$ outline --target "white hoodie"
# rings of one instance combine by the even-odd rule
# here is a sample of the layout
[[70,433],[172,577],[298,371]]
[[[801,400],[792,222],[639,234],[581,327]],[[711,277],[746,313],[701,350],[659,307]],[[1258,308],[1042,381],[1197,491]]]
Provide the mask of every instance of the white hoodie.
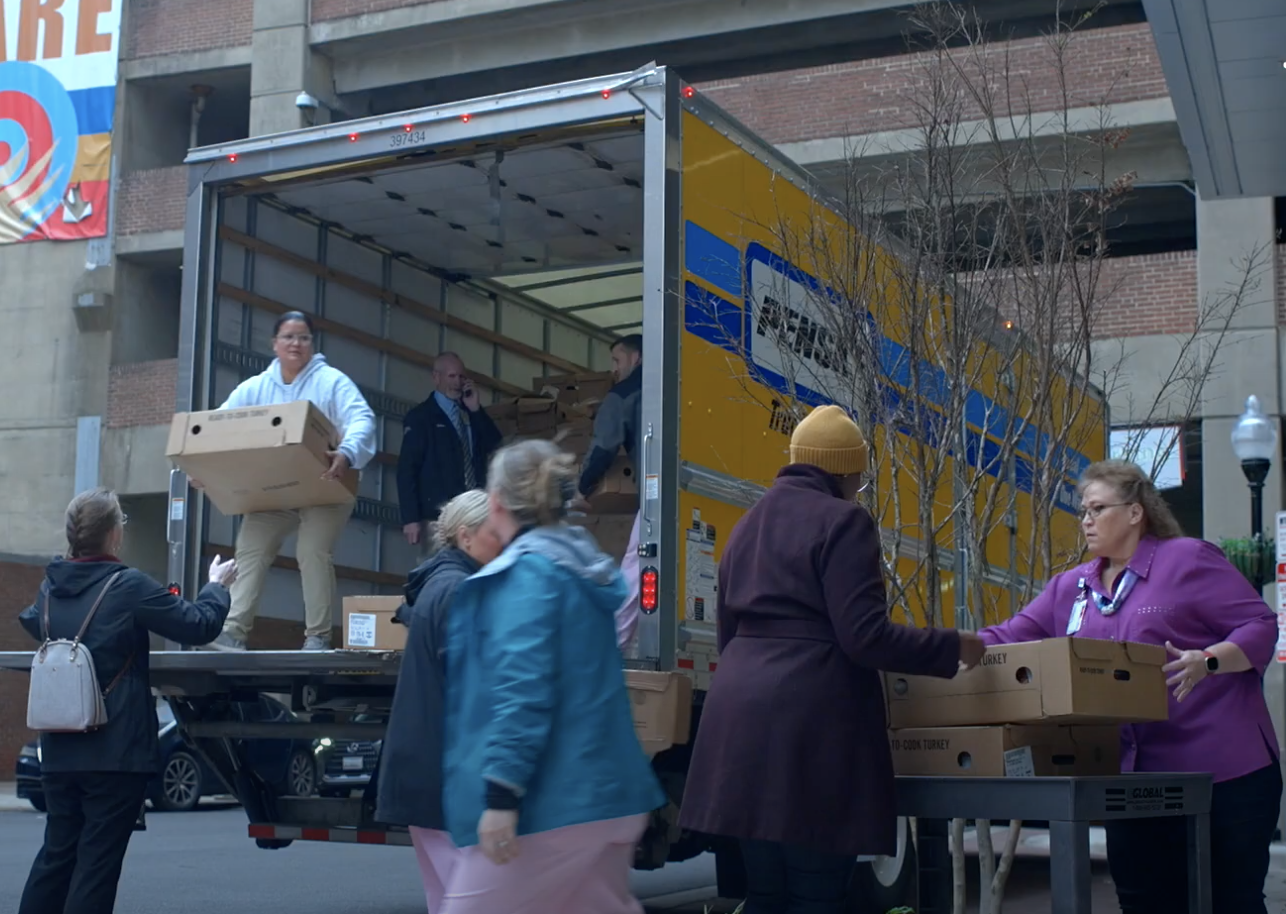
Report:
[[356,385],[342,372],[328,365],[323,354],[313,354],[309,362],[291,384],[286,384],[283,379],[279,360],[275,359],[265,371],[244,381],[237,386],[220,408],[225,409],[283,404],[303,400],[311,401],[335,425],[341,436],[339,451],[345,455],[353,468],[361,470],[373,459],[377,449],[375,416]]

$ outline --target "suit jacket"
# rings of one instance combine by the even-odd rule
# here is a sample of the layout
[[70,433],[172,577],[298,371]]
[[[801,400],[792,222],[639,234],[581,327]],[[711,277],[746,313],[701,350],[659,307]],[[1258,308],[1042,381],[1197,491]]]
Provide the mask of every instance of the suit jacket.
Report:
[[[466,490],[463,445],[454,425],[432,395],[404,417],[403,440],[397,469],[399,501],[403,524],[436,520],[444,503]],[[501,439],[501,434],[495,423],[483,408],[471,413],[462,406],[461,410],[468,418],[472,431],[472,448],[475,479],[478,487],[485,487],[487,466]]]

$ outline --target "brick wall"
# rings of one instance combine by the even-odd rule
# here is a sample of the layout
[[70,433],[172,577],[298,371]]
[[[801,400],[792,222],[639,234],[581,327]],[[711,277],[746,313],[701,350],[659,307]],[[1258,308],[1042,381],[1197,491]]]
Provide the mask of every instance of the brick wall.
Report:
[[1106,261],[1100,279],[1101,294],[1111,293],[1101,309],[1096,337],[1103,338],[1191,332],[1196,328],[1198,309],[1197,265],[1196,250],[1116,259]]
[[[0,562],[0,651],[30,651],[36,644],[18,625],[17,615],[33,601],[44,572],[44,564],[27,564],[15,562]],[[10,671],[0,671],[0,780],[12,780],[15,760],[22,746],[35,737],[25,726],[27,691],[27,678],[24,674]]]
[[186,166],[174,166],[128,172],[121,176],[118,186],[116,205],[117,209],[116,231],[119,236],[184,228],[188,176]]
[[127,59],[247,45],[252,41],[253,0],[138,0],[130,0],[126,21],[126,33],[121,56]]
[[[921,89],[928,55],[915,54],[818,67],[709,83],[700,87],[710,98],[767,140],[777,143],[869,133],[916,126],[919,116],[909,100],[924,97]],[[1074,36],[1066,56],[1068,94],[1071,107],[1167,97],[1168,92],[1148,23],[1087,31]],[[1009,84],[1018,111],[1055,111],[1064,107],[1052,54],[1045,39],[1037,38],[993,45],[994,72],[1008,67]],[[977,104],[966,103],[962,119],[981,118]]]
[[418,6],[441,1],[442,0],[312,0],[311,21],[321,21],[341,19],[371,13],[377,13],[405,7]]
[[169,424],[174,412],[177,378],[177,359],[163,360],[117,365],[110,368],[107,412],[105,423],[107,428],[118,428]]

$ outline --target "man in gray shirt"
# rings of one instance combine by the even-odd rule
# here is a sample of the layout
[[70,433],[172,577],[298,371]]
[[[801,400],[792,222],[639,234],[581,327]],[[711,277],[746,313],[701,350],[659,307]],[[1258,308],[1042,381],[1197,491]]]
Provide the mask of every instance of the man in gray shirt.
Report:
[[602,481],[622,447],[633,462],[638,440],[638,429],[640,424],[642,337],[636,333],[622,338],[613,345],[611,352],[613,371],[616,382],[600,405],[595,418],[592,444],[584,462],[578,488],[583,498],[592,495]]

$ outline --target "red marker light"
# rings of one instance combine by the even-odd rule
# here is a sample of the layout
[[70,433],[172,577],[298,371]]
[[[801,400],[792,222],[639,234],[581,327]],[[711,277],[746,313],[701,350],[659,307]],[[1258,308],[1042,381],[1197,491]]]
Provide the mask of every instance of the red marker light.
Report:
[[657,611],[659,596],[659,574],[655,568],[646,568],[641,575],[640,605],[643,612],[649,614]]
[[348,138],[350,142],[355,142],[358,140],[359,136],[357,133],[351,133]]
[[465,114],[461,116],[462,123],[468,123],[471,121],[472,117],[470,114]]
[[682,89],[682,94],[684,98],[691,98],[695,96],[696,92],[695,88],[691,86],[684,86]]
[[409,133],[413,131],[414,125],[410,124],[406,124],[404,127],[405,132]]
[[169,593],[175,596],[179,596],[181,592],[181,588],[176,584],[171,584],[168,588]]
[[231,163],[237,162],[238,158],[237,154],[230,154],[228,158]]
[[610,99],[612,94],[610,89],[604,89],[601,94],[604,99]]

